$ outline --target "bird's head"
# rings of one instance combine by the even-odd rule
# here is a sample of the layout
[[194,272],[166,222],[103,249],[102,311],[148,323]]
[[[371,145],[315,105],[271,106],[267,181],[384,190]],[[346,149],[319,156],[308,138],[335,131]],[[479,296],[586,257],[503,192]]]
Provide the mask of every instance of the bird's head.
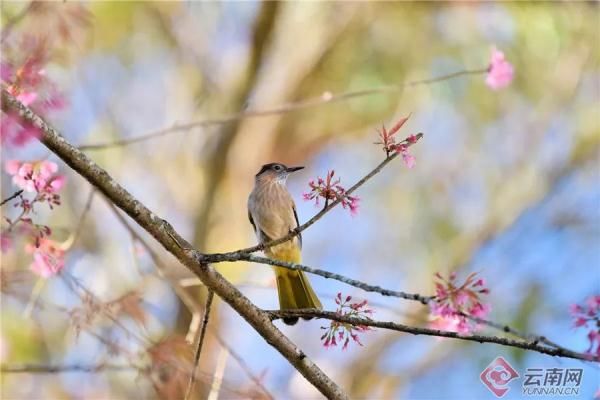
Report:
[[303,166],[291,167],[287,167],[286,165],[279,163],[270,163],[262,166],[260,170],[256,175],[257,181],[268,182],[276,182],[284,185],[290,173],[300,170],[304,168]]

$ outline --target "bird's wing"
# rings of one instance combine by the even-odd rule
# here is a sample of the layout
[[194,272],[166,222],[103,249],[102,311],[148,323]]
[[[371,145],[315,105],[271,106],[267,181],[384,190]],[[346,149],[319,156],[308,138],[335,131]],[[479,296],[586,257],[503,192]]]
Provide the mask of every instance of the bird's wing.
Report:
[[[298,216],[295,205],[292,201],[292,205],[293,213],[295,218],[296,224],[296,228],[300,226]],[[298,233],[297,237],[298,237],[299,244],[300,250],[302,247],[302,237],[301,233]]]
[[262,229],[257,229],[256,225],[252,217],[250,210],[248,210],[248,216],[249,220],[252,225],[254,230],[257,235],[260,242],[262,243],[267,242],[272,240],[274,240],[267,235],[266,235]]

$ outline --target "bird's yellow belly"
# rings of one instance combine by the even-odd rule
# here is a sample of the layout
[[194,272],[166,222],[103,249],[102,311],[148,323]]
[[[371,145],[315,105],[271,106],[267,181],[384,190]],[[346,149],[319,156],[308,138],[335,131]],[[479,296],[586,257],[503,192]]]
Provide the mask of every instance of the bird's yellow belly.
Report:
[[274,259],[291,263],[301,263],[301,251],[299,247],[296,243],[291,242],[287,242],[268,249],[265,252],[268,257]]

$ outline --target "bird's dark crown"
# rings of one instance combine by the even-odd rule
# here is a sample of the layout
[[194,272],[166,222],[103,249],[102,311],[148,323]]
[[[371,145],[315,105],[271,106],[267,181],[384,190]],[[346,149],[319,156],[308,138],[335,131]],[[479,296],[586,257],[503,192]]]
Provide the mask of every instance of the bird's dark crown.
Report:
[[256,176],[260,176],[262,174],[267,171],[271,171],[280,172],[285,171],[289,168],[283,164],[279,163],[270,163],[263,165],[260,170],[256,175]]

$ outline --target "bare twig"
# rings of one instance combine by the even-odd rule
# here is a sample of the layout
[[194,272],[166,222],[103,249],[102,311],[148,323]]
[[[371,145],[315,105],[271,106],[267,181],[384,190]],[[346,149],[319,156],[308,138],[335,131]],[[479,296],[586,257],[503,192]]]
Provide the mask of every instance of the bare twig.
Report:
[[225,370],[229,353],[228,349],[222,347],[219,352],[217,359],[216,367],[211,386],[210,391],[207,397],[207,400],[218,400],[223,380],[223,377]]
[[196,374],[196,369],[197,369],[201,353],[205,336],[208,323],[210,315],[210,311],[214,295],[213,291],[209,289],[208,292],[205,307],[204,318],[203,318],[201,330],[196,349],[194,360],[186,393],[184,398],[188,400],[193,390]]
[[91,207],[95,193],[95,189],[93,187],[89,193],[86,202],[78,220],[76,227],[72,235],[71,234],[69,239],[65,245],[65,251],[69,250],[76,244],[77,240],[79,240],[85,219],[91,208]]
[[408,87],[431,84],[448,80],[461,76],[482,74],[487,72],[487,68],[471,70],[465,70],[447,74],[437,77],[378,87],[334,94],[327,92],[321,96],[301,101],[286,104],[276,107],[262,110],[246,111],[216,118],[204,119],[183,124],[179,124],[135,137],[106,142],[80,145],[79,150],[100,150],[117,147],[126,146],[144,141],[195,128],[221,125],[243,119],[261,117],[284,114],[310,108],[349,100],[355,98],[384,93],[399,92]]
[[23,190],[18,190],[20,191],[17,191],[7,198],[1,201],[3,202],[0,203],[0,207],[12,200],[19,196],[23,193]]
[[48,365],[26,364],[21,365],[4,365],[0,366],[0,372],[9,374],[10,373],[48,374],[59,373],[98,373],[108,371],[139,371],[141,368],[131,365],[108,364],[88,365]]
[[545,346],[536,341],[513,340],[496,336],[478,335],[468,335],[442,330],[409,326],[389,321],[378,321],[370,319],[345,316],[339,314],[335,312],[310,309],[301,309],[297,310],[276,310],[268,311],[272,319],[278,319],[288,317],[310,317],[341,322],[357,326],[360,325],[385,329],[408,333],[416,335],[423,335],[450,338],[481,343],[492,343],[510,347],[533,351],[544,354],[586,361],[591,361],[600,362],[600,356],[595,356],[588,354],[580,353],[565,349],[561,349]]
[[241,368],[255,385],[260,388],[267,398],[273,400],[274,398],[272,394],[268,391],[259,378],[255,376],[250,368],[242,357],[238,353],[234,351],[232,347],[228,344],[215,332],[211,331],[216,340],[218,341],[221,346],[228,350],[230,356],[235,359]]
[[382,288],[383,287],[368,284],[364,282],[346,277],[342,275],[300,264],[289,263],[287,262],[258,256],[251,254],[244,253],[237,256],[233,256],[214,262],[237,261],[241,260],[281,267],[293,270],[299,270],[321,276],[328,279],[333,279],[358,288],[368,292],[375,292],[385,296],[396,297],[404,299],[417,301],[423,304],[428,304],[435,296],[427,296]]

